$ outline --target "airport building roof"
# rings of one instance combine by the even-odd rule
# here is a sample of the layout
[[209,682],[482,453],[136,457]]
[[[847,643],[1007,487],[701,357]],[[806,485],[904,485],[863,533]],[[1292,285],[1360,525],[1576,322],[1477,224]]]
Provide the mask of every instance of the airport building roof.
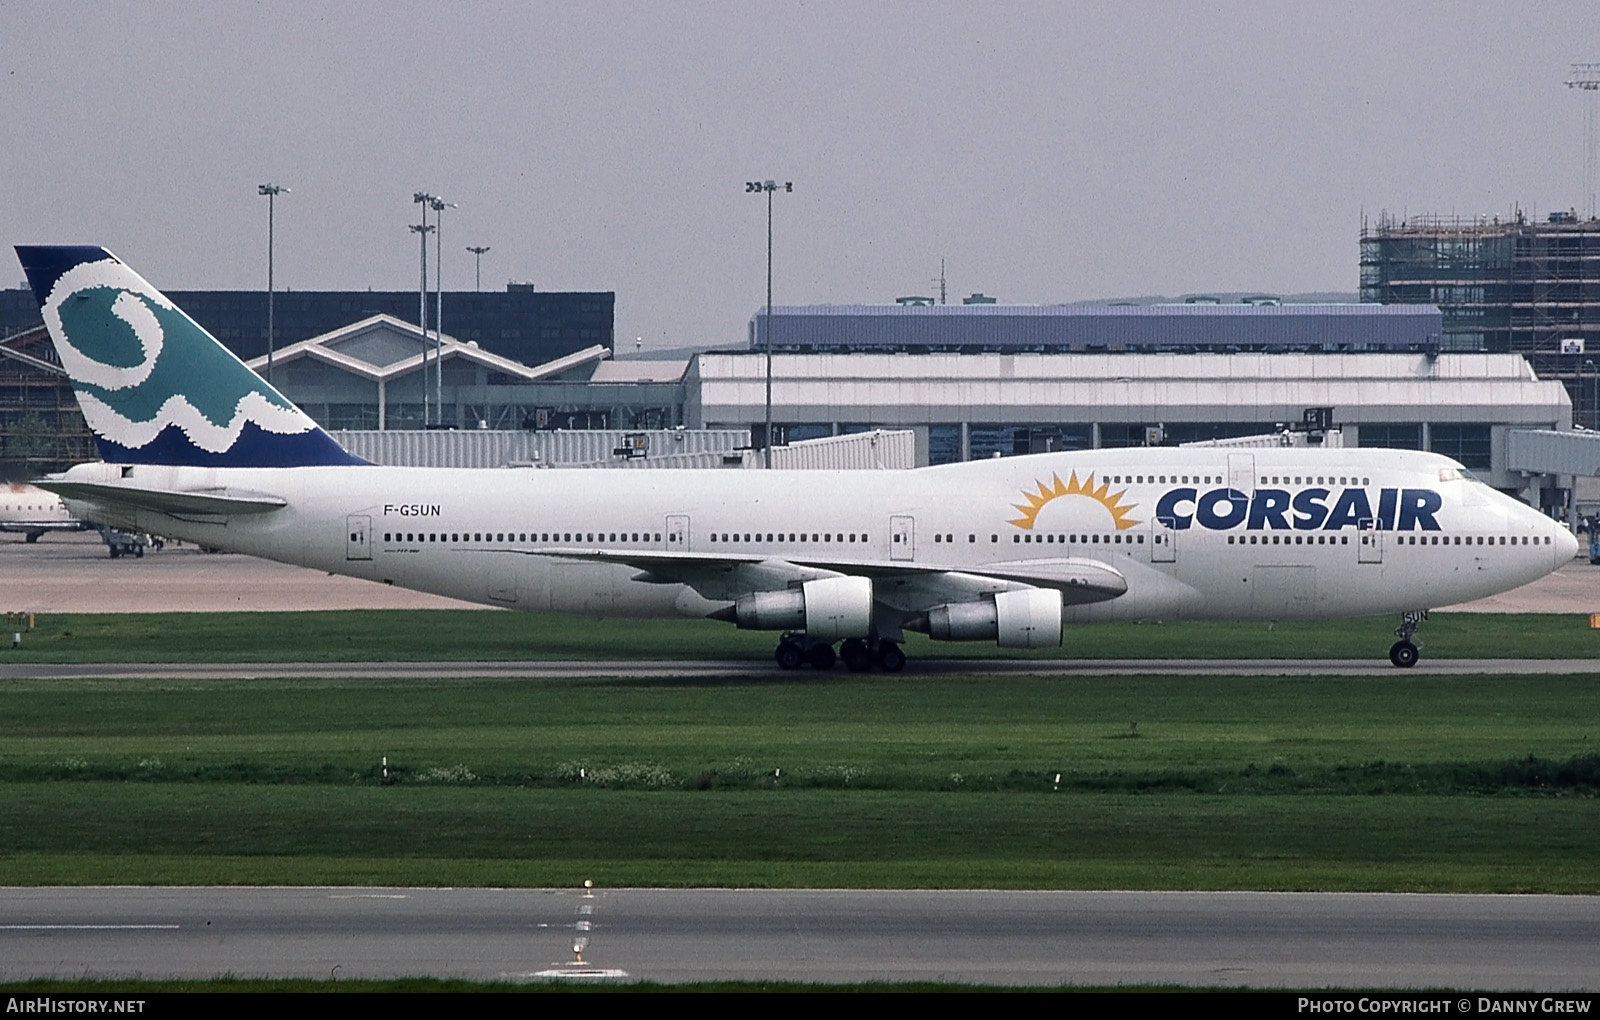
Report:
[[[774,349],[952,351],[1027,350],[1070,352],[1175,351],[1437,351],[1443,324],[1438,308],[1423,305],[1327,304],[1204,304],[1080,305],[842,305],[774,306],[770,319]],[[749,320],[750,348],[765,349],[768,316],[760,309]]]

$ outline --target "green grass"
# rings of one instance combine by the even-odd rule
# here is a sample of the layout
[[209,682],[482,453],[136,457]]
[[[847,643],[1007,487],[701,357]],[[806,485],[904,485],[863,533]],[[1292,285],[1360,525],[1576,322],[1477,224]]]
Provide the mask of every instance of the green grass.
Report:
[[[130,662],[408,661],[727,658],[770,662],[775,634],[739,631],[727,624],[701,620],[601,621],[543,615],[475,610],[353,610],[286,613],[70,614],[41,616],[18,648],[0,649],[0,661],[25,663]],[[989,643],[934,643],[919,635],[908,636],[907,653],[916,658],[1022,657],[1076,659],[1131,658],[1324,658],[1385,659],[1397,618],[1382,617],[1352,620],[1279,623],[1163,623],[1068,626],[1063,648],[1034,652],[999,650]],[[1600,635],[1582,614],[1435,614],[1418,632],[1428,657],[1600,658]]]
[[1598,814],[1592,798],[1343,797],[1041,794],[964,795],[875,791],[809,791],[712,793],[502,789],[440,790],[176,786],[127,789],[109,785],[7,784],[0,791],[6,856],[0,857],[0,882],[7,884],[377,884],[461,886],[669,886],[1355,890],[1600,893],[1600,851],[1592,838]]
[[[1139,782],[1194,777],[1185,788],[1250,780],[1257,789],[1355,789],[1339,778],[1358,765],[1374,775],[1401,766],[1424,770],[1454,763],[1502,763],[1532,756],[1562,761],[1600,753],[1600,676],[1431,677],[1405,673],[1377,678],[1103,677],[906,678],[836,672],[823,679],[805,672],[724,679],[561,681],[494,680],[8,681],[0,692],[0,780],[94,779],[163,782],[377,783],[381,756],[407,783],[462,766],[482,785],[566,785],[579,769],[611,770],[613,787],[764,787],[779,769],[776,785],[935,790],[1018,785],[1061,770],[1080,785],[1118,779]],[[461,783],[441,773],[433,785]]]
[[480,681],[9,681],[0,691],[0,883],[355,883],[473,885],[642,885],[1310,889],[1600,892],[1600,675],[1558,677],[1250,678],[909,678],[833,675],[760,675],[742,680]]

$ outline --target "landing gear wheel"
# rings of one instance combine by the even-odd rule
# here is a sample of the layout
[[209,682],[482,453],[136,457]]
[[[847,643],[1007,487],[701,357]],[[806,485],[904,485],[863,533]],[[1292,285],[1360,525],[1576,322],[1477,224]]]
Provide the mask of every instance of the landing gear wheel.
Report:
[[903,669],[907,660],[899,645],[892,642],[882,642],[878,653],[879,665],[884,672],[897,673]]
[[819,643],[812,647],[806,655],[807,664],[816,670],[823,671],[831,669],[837,661],[837,657],[831,644],[825,643]]
[[1420,656],[1417,646],[1408,641],[1398,641],[1391,647],[1389,655],[1391,663],[1396,667],[1409,668],[1416,664]]
[[1400,668],[1409,668],[1415,665],[1420,656],[1418,647],[1412,640],[1420,624],[1428,618],[1428,610],[1414,610],[1403,613],[1401,625],[1393,632],[1399,640],[1390,648],[1390,660],[1393,665]]
[[872,657],[865,642],[859,639],[847,639],[841,646],[839,650],[839,656],[849,670],[853,672],[864,672],[871,668],[872,662]]
[[774,657],[779,667],[784,670],[792,670],[797,669],[802,665],[803,657],[802,649],[798,643],[791,640],[785,639],[780,642],[775,650]]

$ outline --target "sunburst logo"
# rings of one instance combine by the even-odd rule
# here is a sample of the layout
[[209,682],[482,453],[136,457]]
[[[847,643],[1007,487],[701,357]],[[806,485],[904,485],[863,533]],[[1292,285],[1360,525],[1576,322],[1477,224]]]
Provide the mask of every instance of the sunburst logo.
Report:
[[1111,495],[1108,483],[1103,482],[1097,487],[1092,473],[1081,483],[1074,470],[1067,483],[1063,483],[1058,475],[1053,475],[1051,483],[1037,482],[1037,492],[1024,492],[1027,503],[1013,505],[1023,516],[1008,522],[1024,530],[1033,530],[1044,507],[1063,497],[1081,497],[1096,502],[1109,513],[1118,531],[1133,528],[1139,523],[1128,516],[1136,504],[1122,504],[1121,499],[1126,489]]

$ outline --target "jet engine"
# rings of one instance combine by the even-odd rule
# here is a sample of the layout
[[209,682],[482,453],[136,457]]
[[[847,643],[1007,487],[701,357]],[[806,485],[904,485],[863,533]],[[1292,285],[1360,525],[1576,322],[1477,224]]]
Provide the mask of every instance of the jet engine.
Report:
[[733,622],[741,629],[770,630],[803,630],[808,636],[824,641],[865,637],[869,634],[873,613],[873,588],[870,578],[842,576],[804,582],[798,589],[754,593],[739,598],[733,606],[712,614],[712,618]]
[[1060,646],[1062,631],[1062,600],[1059,593],[1050,589],[1025,589],[994,594],[993,601],[988,600],[939,606],[905,623],[907,629],[922,630],[935,640],[946,641],[991,640],[1005,648],[1039,648]]

